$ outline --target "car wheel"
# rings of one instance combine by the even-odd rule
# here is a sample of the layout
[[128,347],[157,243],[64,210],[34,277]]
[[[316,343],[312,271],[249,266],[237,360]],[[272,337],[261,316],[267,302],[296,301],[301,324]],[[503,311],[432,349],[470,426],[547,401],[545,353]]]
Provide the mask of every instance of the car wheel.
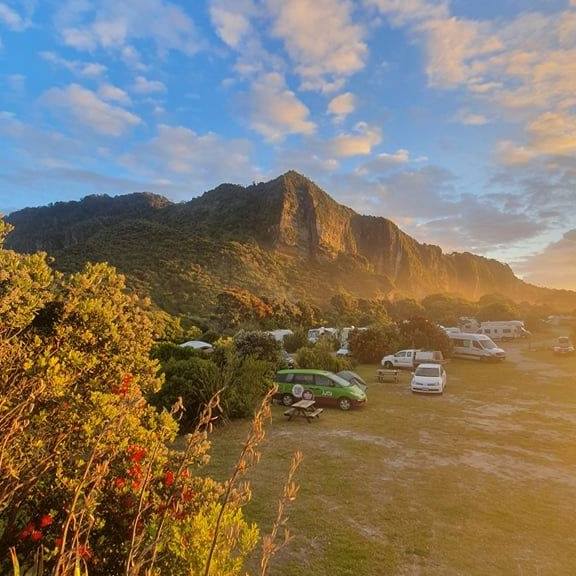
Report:
[[386,361],[384,365],[384,368],[388,369],[392,369],[393,367],[393,366],[392,362],[388,361]]
[[340,398],[338,401],[338,406],[341,410],[346,411],[350,410],[352,407],[352,401],[347,398]]
[[314,395],[311,391],[307,390],[305,390],[302,395],[302,398],[305,400],[312,400],[314,399]]
[[288,394],[284,394],[282,397],[282,404],[285,406],[291,406],[294,402],[294,398],[292,395]]

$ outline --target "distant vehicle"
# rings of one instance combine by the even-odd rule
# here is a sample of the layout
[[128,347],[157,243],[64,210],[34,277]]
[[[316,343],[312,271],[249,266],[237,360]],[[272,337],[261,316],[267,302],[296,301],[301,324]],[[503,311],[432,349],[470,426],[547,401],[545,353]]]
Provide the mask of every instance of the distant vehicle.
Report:
[[289,368],[294,368],[295,366],[295,361],[292,355],[290,355],[287,351],[283,349],[281,353],[281,356],[284,363]]
[[439,326],[446,334],[451,333],[457,333],[461,332],[460,328],[456,327],[449,327]]
[[360,388],[337,375],[327,371],[308,369],[290,369],[279,371],[276,376],[276,381],[278,388],[276,396],[286,407],[301,399],[313,400],[335,405],[342,410],[347,411],[354,407],[363,405],[367,400],[365,392]]
[[487,360],[502,361],[506,359],[506,352],[495,344],[487,335],[467,333],[462,332],[460,333],[449,333],[448,336],[452,343],[453,347],[453,357],[467,358],[485,361]]
[[186,348],[190,348],[201,351],[205,353],[210,353],[214,351],[214,348],[212,344],[202,341],[193,340],[187,342],[180,345],[180,347]]
[[555,354],[563,355],[568,354],[574,353],[576,349],[571,341],[569,337],[558,337],[553,347],[553,350]]
[[443,366],[438,364],[420,364],[413,374],[411,385],[412,392],[442,394],[444,390],[447,380],[446,372]]
[[314,344],[318,342],[321,337],[327,335],[337,337],[339,331],[335,328],[325,327],[321,327],[319,328],[315,328],[309,330],[307,335],[309,342]]
[[293,335],[293,331],[289,329],[275,329],[277,330],[268,331],[267,333],[274,337],[275,340],[282,343],[285,337],[289,335]]
[[513,320],[511,321],[496,321],[482,322],[478,333],[487,335],[494,340],[511,340],[521,338],[526,338],[530,336],[530,332],[525,329],[523,321]]
[[368,387],[366,382],[355,372],[351,371],[342,371],[337,373],[337,377],[338,376],[357,386],[365,393]]
[[351,353],[347,346],[342,346],[336,353],[336,355],[339,357],[346,357],[351,355]]
[[357,327],[351,326],[349,327],[345,327],[340,330],[339,334],[340,342],[342,347],[347,347],[346,345],[348,342],[350,334],[354,331],[365,331],[369,328],[365,327]]
[[432,363],[442,363],[444,360],[442,352],[438,351],[426,351],[414,349],[410,349],[408,350],[403,350],[391,355],[384,356],[381,361],[382,366],[389,369],[393,368],[408,369],[414,369],[420,364],[425,362]]
[[469,317],[461,317],[458,321],[458,325],[459,329],[463,332],[471,332],[473,333],[478,331],[480,327],[480,323],[477,319]]

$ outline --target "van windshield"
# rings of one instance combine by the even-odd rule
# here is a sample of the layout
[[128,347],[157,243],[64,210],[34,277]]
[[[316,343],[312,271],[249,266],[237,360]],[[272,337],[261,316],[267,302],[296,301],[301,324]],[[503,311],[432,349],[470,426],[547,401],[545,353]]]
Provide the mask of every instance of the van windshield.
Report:
[[439,375],[439,368],[435,367],[418,367],[415,373],[416,376],[427,377],[438,377]]
[[480,340],[480,343],[483,348],[488,350],[497,348],[496,344],[491,340],[489,339],[485,339],[487,340]]

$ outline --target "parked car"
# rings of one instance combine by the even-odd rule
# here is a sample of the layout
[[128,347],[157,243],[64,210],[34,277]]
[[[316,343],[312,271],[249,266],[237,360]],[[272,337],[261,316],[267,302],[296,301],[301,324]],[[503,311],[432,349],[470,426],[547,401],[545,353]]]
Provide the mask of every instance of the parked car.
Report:
[[558,337],[553,348],[554,353],[559,355],[570,354],[575,352],[575,348],[571,341],[569,337]]
[[187,348],[191,348],[206,353],[213,353],[214,349],[213,345],[207,342],[201,341],[193,340],[184,343],[180,345],[180,347]]
[[506,359],[506,352],[495,344],[488,336],[481,334],[462,333],[448,333],[447,335],[451,341],[453,346],[453,356],[456,357],[474,359],[484,361],[492,360],[493,361],[502,361]]
[[334,404],[342,410],[349,410],[354,407],[363,405],[367,400],[365,392],[356,385],[331,372],[311,369],[288,369],[279,371],[276,376],[276,382],[278,389],[276,396],[286,407],[301,399],[314,400],[320,403]]
[[425,363],[419,365],[413,375],[411,383],[411,388],[412,392],[442,394],[446,385],[447,377],[446,372],[443,366],[439,364]]
[[338,376],[357,386],[365,393],[369,385],[355,372],[351,371],[344,370],[346,371],[341,371],[337,373],[337,377]]
[[434,363],[442,363],[444,360],[443,355],[441,351],[426,351],[414,349],[403,350],[391,355],[384,356],[381,361],[382,367],[390,369],[394,368],[407,369],[414,369],[420,364],[425,362]]
[[347,346],[342,346],[336,353],[336,355],[339,357],[346,357],[351,356],[351,353]]

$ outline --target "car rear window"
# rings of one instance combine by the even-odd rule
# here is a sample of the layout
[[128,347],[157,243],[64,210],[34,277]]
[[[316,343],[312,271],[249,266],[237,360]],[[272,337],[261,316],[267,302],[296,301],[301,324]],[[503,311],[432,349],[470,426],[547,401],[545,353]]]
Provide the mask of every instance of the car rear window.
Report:
[[416,371],[415,375],[419,376],[424,377],[435,377],[439,376],[439,368],[435,367],[419,367]]

